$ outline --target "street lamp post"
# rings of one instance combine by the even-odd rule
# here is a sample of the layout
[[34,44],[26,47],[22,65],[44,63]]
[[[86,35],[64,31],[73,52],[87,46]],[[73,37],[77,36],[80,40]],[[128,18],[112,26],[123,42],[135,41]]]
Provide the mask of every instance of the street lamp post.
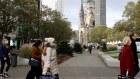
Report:
[[34,0],[37,2],[38,8],[38,29],[37,31],[38,35],[38,39],[40,36],[40,0]]
[[38,10],[40,10],[40,0],[34,0],[37,2],[38,6]]

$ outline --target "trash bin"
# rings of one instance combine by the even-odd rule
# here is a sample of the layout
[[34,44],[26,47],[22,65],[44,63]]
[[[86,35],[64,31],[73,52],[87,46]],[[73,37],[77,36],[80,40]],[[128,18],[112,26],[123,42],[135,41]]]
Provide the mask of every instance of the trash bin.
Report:
[[11,61],[11,65],[12,67],[16,67],[17,65],[17,53],[16,52],[12,52],[11,54],[12,56]]

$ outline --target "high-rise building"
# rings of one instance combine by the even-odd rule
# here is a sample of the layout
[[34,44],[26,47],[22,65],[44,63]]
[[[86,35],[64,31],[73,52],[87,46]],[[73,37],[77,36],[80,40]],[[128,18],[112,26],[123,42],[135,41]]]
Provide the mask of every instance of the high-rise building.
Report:
[[63,13],[63,0],[56,0],[55,7],[55,9],[61,13],[62,15]]
[[[93,18],[95,22],[94,21],[95,24],[93,25],[98,26],[106,26],[106,0],[83,0],[83,2],[87,4],[86,5],[84,8],[85,16],[86,18],[87,12],[90,8],[90,6],[88,10],[88,8],[89,4],[91,6],[92,4],[95,8],[94,7],[92,11],[94,12],[94,18]],[[94,2],[94,5],[91,3]]]
[[63,14],[63,0],[43,0],[43,1],[44,4],[42,5],[46,5],[53,10],[56,10],[62,14]]
[[55,8],[56,3],[55,5],[56,1],[57,0],[42,0],[44,4],[42,5],[46,5],[53,10],[57,10]]
[[95,0],[95,26],[106,26],[106,0]]

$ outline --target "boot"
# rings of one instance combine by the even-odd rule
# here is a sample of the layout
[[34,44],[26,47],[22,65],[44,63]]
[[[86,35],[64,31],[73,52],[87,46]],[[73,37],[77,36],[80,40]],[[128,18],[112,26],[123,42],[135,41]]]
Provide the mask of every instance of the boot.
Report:
[[128,77],[128,79],[134,79],[134,77]]
[[127,79],[127,77],[123,75],[122,74],[121,79]]
[[127,79],[126,76],[122,75],[118,75],[118,79]]
[[122,79],[122,76],[120,75],[118,75],[118,79]]

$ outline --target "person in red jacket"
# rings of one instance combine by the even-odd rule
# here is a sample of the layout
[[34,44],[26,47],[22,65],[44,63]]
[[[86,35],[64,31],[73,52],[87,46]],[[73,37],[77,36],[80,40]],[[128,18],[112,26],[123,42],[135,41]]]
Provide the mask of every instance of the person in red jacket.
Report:
[[118,79],[126,79],[127,76],[128,78],[129,79],[134,79],[134,61],[133,54],[130,44],[131,46],[131,41],[130,37],[125,37],[123,40],[123,42],[124,46],[123,46],[121,55],[120,56],[120,76],[119,74]]

